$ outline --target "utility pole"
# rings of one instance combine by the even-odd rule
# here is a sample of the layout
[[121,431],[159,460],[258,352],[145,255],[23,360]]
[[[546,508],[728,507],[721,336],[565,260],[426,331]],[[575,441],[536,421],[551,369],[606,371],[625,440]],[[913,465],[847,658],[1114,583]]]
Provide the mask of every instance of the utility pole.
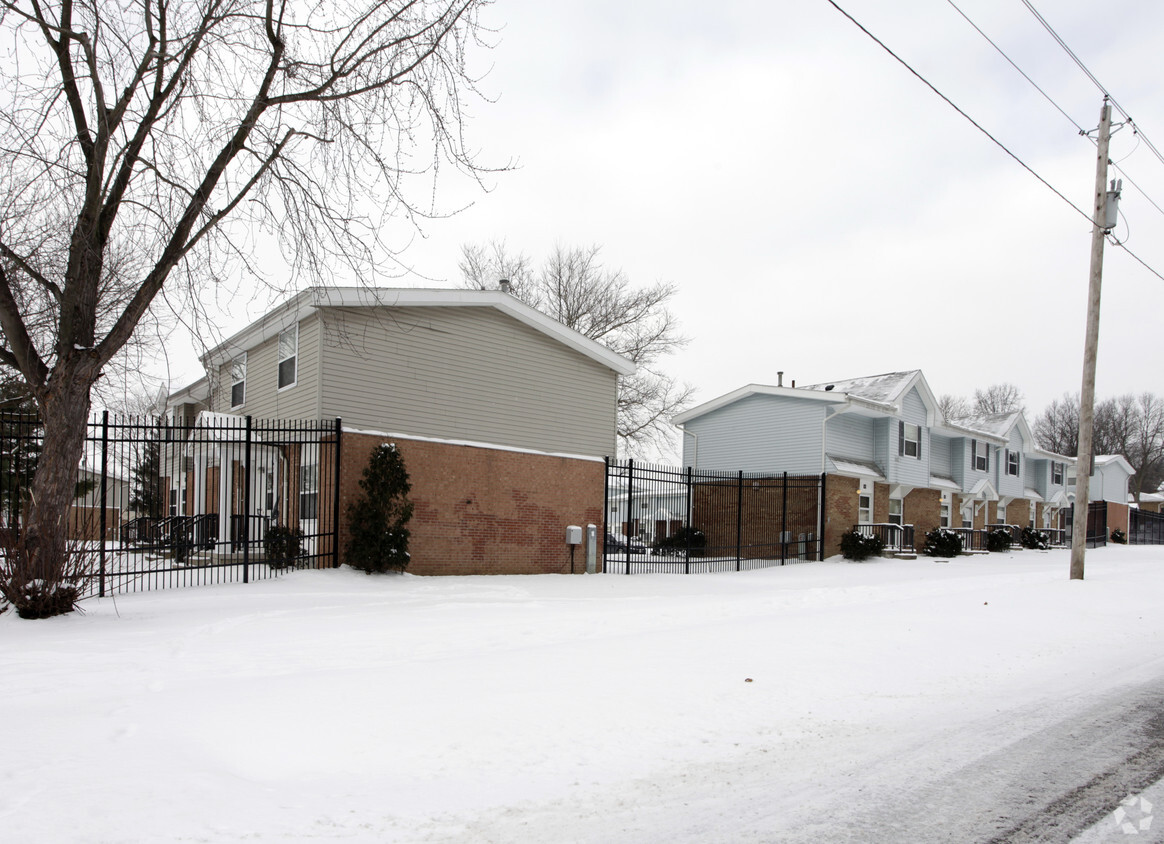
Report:
[[[1090,267],[1090,276],[1079,421],[1079,428],[1070,572],[1070,579],[1083,579],[1089,508],[1089,485],[1093,456],[1094,405],[1104,239],[1106,234],[1115,223],[1108,218],[1107,166],[1111,126],[1111,108],[1105,95],[1098,130],[1095,198]],[[1113,186],[1113,204],[1118,195]]]

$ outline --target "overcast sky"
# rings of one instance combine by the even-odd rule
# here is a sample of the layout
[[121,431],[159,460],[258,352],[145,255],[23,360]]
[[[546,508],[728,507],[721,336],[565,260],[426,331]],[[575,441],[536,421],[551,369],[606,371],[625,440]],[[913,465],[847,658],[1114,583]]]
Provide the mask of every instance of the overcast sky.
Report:
[[[390,239],[411,244],[401,257],[418,274],[385,283],[408,286],[457,286],[460,244],[500,239],[537,260],[555,245],[602,245],[605,261],[639,283],[671,281],[679,288],[672,305],[691,343],[667,363],[671,373],[695,386],[701,402],[749,383],[776,384],[777,370],[803,384],[904,369],[922,368],[935,393],[972,394],[975,387],[1010,381],[1024,390],[1031,419],[1052,399],[1080,388],[1091,224],[918,80],[825,0],[700,3],[655,0],[504,0],[485,14],[498,30],[482,89],[497,101],[475,104],[468,134],[483,163],[518,165],[490,180],[490,193],[449,177],[437,197],[447,208],[474,203],[454,218],[427,222],[421,238],[402,220]],[[838,0],[840,5],[1069,200],[1091,214],[1096,149],[1070,121],[1090,130],[1097,126],[1102,94],[1019,0],[958,0],[957,5],[1067,113],[1062,115],[947,2],[941,0]],[[1164,5],[1157,0],[1036,0],[1036,7],[1157,148],[1164,149]],[[1164,282],[1110,244],[1106,249],[1097,392],[1101,397],[1141,389],[1164,394],[1159,327],[1164,308]],[[1127,127],[1113,137],[1111,156],[1142,191],[1125,182],[1117,237],[1148,264],[1164,274],[1164,163]],[[267,299],[222,315],[223,336],[262,315]],[[180,386],[202,375],[194,359],[170,355],[171,385]]]

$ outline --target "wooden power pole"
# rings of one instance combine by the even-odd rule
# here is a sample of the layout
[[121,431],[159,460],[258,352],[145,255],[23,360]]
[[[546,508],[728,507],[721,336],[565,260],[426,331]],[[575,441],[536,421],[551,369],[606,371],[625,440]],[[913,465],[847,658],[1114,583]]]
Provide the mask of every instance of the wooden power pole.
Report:
[[1098,339],[1104,239],[1109,228],[1107,214],[1107,170],[1111,123],[1111,108],[1105,96],[1101,112],[1098,133],[1094,215],[1090,264],[1090,276],[1082,385],[1080,399],[1079,427],[1070,573],[1070,579],[1083,579],[1088,524],[1090,475],[1093,464],[1093,444],[1095,379]]

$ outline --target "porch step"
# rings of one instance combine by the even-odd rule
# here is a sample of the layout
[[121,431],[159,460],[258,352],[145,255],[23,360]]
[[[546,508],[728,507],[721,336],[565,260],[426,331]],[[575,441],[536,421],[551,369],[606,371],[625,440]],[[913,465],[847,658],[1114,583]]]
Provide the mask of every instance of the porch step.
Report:
[[916,560],[918,555],[914,552],[896,552],[892,554],[892,558],[904,560]]

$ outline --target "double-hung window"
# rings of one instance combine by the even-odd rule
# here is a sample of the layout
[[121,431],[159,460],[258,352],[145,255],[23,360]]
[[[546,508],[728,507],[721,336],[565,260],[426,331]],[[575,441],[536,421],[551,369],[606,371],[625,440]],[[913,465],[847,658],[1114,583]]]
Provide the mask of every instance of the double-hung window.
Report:
[[921,455],[921,426],[899,421],[899,454],[903,456],[920,459]]
[[972,468],[976,471],[988,471],[989,467],[989,461],[988,444],[984,442],[980,442],[973,440],[971,441],[972,455]]
[[1052,462],[1052,483],[1055,485],[1063,485],[1063,472],[1064,464],[1060,462]]
[[939,525],[943,528],[949,528],[951,525],[951,499],[949,493],[944,493],[940,500],[940,512]]
[[245,355],[235,360],[230,364],[231,386],[231,409],[235,409],[241,407],[245,402],[246,356]]
[[278,385],[280,389],[295,385],[297,378],[297,359],[298,329],[297,325],[279,334],[278,343]]
[[1019,476],[1020,472],[1020,453],[1008,449],[1006,453],[1007,459],[1007,474],[1013,476]]
[[900,498],[889,498],[888,503],[888,520],[890,524],[903,525],[903,500]]

